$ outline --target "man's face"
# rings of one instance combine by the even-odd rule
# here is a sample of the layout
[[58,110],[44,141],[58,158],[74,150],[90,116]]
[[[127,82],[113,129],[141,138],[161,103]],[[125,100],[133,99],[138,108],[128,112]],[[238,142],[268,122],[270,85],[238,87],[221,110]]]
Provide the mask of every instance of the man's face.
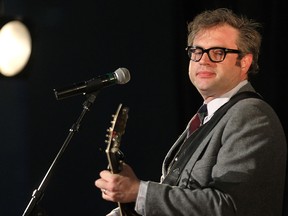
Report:
[[[247,72],[251,63],[251,62],[247,64],[245,57],[240,60],[236,58],[238,58],[238,53],[227,53],[225,59],[221,62],[212,62],[209,58],[207,53],[204,53],[202,57],[199,62],[195,62],[190,59],[189,70],[189,75],[190,79],[193,84],[197,89],[205,100],[212,99],[221,95],[229,91],[237,85],[240,81],[247,79]],[[192,46],[200,47],[204,49],[208,49],[214,47],[221,47],[226,48],[233,49],[237,50],[236,40],[238,36],[237,30],[232,27],[228,25],[223,25],[219,26],[216,26],[208,29],[202,30],[197,34],[193,42]]]

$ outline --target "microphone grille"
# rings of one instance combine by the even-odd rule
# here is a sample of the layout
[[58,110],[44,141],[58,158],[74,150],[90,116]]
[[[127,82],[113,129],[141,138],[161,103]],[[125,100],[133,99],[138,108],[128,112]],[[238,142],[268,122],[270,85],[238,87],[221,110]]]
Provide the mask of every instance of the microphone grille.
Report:
[[119,68],[114,72],[117,80],[118,85],[119,84],[125,84],[130,81],[130,73],[128,69],[124,68]]

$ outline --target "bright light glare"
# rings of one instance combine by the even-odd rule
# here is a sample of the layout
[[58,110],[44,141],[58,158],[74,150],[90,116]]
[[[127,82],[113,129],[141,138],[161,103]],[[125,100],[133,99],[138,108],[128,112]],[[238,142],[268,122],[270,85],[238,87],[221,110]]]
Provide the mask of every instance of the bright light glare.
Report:
[[29,59],[31,52],[31,37],[29,32],[25,25],[18,21],[11,21],[4,25],[0,31],[0,72],[5,76],[11,77],[19,73],[24,67],[27,63]]

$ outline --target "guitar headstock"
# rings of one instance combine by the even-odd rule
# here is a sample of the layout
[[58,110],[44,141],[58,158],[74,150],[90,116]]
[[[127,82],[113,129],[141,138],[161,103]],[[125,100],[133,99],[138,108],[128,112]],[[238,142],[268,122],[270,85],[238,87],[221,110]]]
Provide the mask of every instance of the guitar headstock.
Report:
[[120,144],[122,136],[125,132],[126,125],[128,117],[129,108],[127,107],[122,107],[122,104],[119,104],[115,114],[112,117],[111,125],[107,131],[108,131],[107,137],[109,138],[105,141],[107,144],[106,152],[109,164],[108,166],[111,172],[113,173],[117,173],[121,171],[121,160],[123,159],[123,155],[121,151],[120,150]]

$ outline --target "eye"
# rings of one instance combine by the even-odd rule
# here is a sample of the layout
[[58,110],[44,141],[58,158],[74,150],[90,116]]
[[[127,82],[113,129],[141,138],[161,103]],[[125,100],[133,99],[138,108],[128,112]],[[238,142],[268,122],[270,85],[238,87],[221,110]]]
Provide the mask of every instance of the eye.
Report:
[[214,55],[223,56],[225,53],[223,49],[214,49],[212,50],[213,54]]
[[192,52],[197,55],[201,55],[202,54],[202,50],[200,49],[193,49]]

